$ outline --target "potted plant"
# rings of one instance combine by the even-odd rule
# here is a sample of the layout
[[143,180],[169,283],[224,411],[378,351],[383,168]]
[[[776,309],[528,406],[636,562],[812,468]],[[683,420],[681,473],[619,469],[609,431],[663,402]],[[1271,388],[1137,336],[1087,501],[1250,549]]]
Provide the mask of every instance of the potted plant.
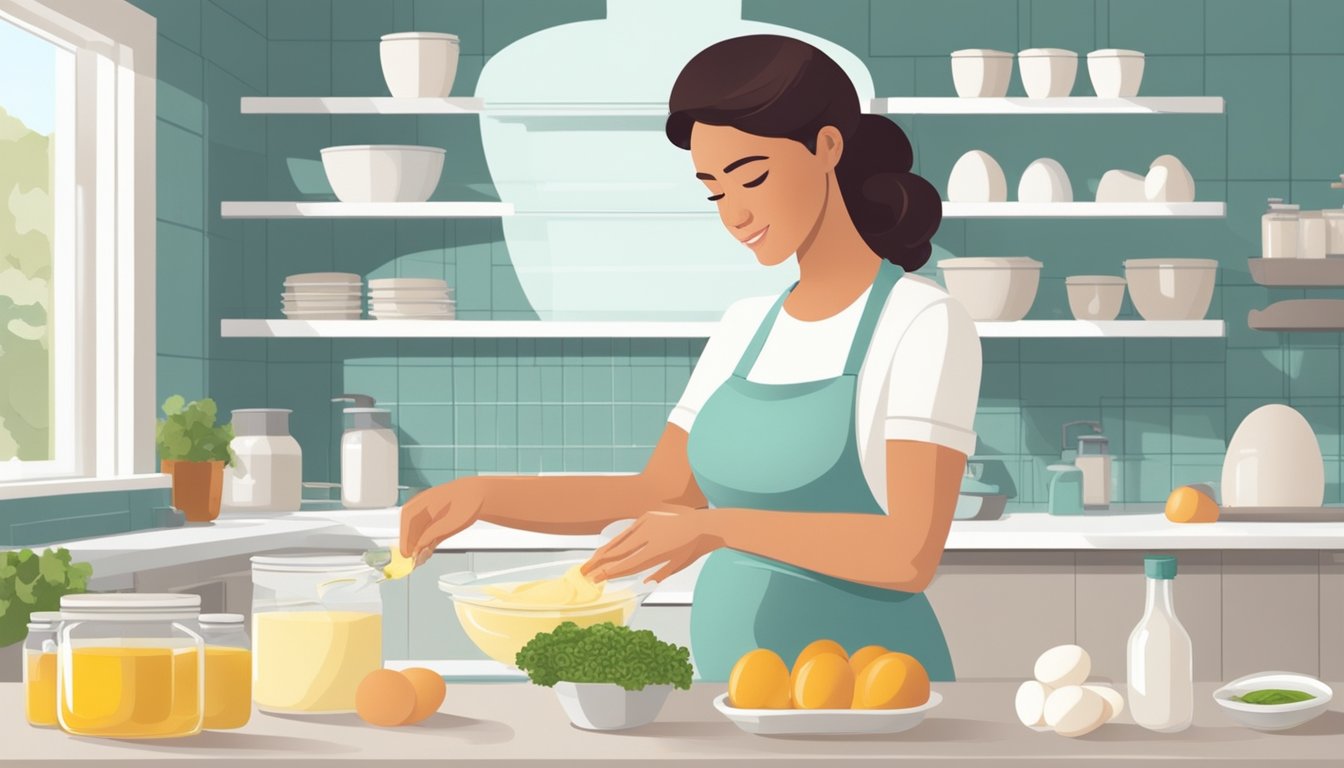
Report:
[[172,506],[183,512],[188,522],[206,522],[216,519],[220,510],[224,467],[233,462],[229,444],[233,437],[232,426],[228,424],[216,426],[217,406],[212,399],[206,398],[188,403],[179,394],[166,399],[162,407],[165,417],[157,423],[156,437],[162,472],[172,477]]
[[21,675],[22,652],[21,645],[26,636],[30,614],[40,611],[58,611],[61,596],[85,592],[93,568],[87,563],[72,563],[71,553],[65,549],[50,549],[38,554],[29,549],[0,553],[0,648],[6,649],[0,656],[0,681],[17,681]]
[[693,672],[687,648],[659,640],[650,630],[635,630],[609,622],[581,628],[573,622],[565,622],[552,631],[538,634],[519,651],[515,662],[534,684],[554,688],[564,711],[575,726],[591,730],[619,730],[645,725],[655,719],[673,688],[689,689]]

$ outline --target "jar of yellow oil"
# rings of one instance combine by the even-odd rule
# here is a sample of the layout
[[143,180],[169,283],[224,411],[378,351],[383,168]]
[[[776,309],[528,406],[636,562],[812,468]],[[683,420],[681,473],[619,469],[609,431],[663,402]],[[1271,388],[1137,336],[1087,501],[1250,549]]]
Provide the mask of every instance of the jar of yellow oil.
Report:
[[252,659],[250,642],[244,628],[244,617],[240,614],[217,613],[199,616],[199,626],[204,645],[205,663],[204,730],[225,730],[241,728],[249,721],[252,709],[251,665]]
[[259,709],[268,712],[306,714],[355,712],[355,692],[367,674],[382,667],[382,607],[378,574],[358,556],[331,555],[327,556],[253,556],[252,681],[253,700]]
[[23,646],[23,678],[25,693],[25,712],[27,720],[31,725],[41,727],[57,727],[57,686],[56,681],[57,665],[56,642],[61,614],[57,612],[33,612],[29,618],[28,633]]
[[196,629],[201,597],[191,594],[72,594],[61,599],[62,620],[57,640],[57,716],[60,727],[71,734],[105,738],[146,739],[188,736],[200,732],[203,720],[204,644]]

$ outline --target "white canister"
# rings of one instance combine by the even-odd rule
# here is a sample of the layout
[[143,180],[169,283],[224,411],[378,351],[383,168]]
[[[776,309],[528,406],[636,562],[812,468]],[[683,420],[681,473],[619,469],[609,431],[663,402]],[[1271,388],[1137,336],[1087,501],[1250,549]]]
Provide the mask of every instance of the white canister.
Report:
[[1324,259],[1327,253],[1327,226],[1321,211],[1305,211],[1299,213],[1298,224],[1298,257],[1305,259]]
[[1268,203],[1268,211],[1262,215],[1262,258],[1294,258],[1298,257],[1299,213],[1299,206],[1295,204],[1286,204],[1279,198],[1269,198]]
[[1067,97],[1071,92],[1076,78],[1078,63],[1078,56],[1076,52],[1061,49],[1045,48],[1024,49],[1018,53],[1018,67],[1023,85],[1028,97],[1034,99]]
[[393,507],[398,503],[399,449],[396,433],[391,428],[390,411],[378,408],[355,407],[345,409],[344,413],[351,417],[351,423],[342,436],[341,445],[341,497],[343,507],[352,509]]
[[1089,75],[1094,91],[1099,98],[1132,98],[1138,94],[1144,70],[1145,58],[1143,52],[1123,49],[1103,49],[1087,53],[1087,64]]
[[287,409],[240,409],[232,411],[232,424],[235,435],[230,444],[234,464],[228,468],[222,492],[221,508],[228,511],[290,512],[299,510],[302,490],[302,453],[299,443],[289,434],[289,418],[291,411]]
[[1013,53],[988,49],[964,49],[951,52],[951,64],[954,86],[958,96],[964,98],[1005,97],[1010,83],[1013,63]]
[[1334,256],[1344,256],[1344,208],[1337,209],[1326,209],[1321,212],[1326,225],[1327,235],[1327,255]]
[[380,61],[385,81],[392,96],[396,98],[443,98],[449,96],[458,69],[460,46],[458,37],[450,34],[418,32],[405,32],[383,35],[380,44]]

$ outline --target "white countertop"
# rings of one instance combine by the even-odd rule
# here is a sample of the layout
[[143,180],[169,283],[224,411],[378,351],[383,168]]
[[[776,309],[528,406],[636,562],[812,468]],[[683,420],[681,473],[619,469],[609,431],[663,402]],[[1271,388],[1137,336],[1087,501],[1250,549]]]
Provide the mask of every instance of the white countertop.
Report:
[[[1216,523],[1180,525],[1165,520],[1158,505],[1115,506],[1107,513],[1062,518],[1038,513],[1015,513],[993,521],[954,521],[945,549],[952,551],[1036,550],[1124,550],[1147,549],[1190,550],[1344,550],[1344,509],[1319,510],[1319,521],[1249,522],[1232,515]],[[397,540],[399,533],[399,509],[351,511],[338,509],[267,515],[227,515],[212,523],[145,531],[62,543],[79,560],[91,562],[100,578],[209,559],[293,548],[360,549]],[[440,545],[440,551],[529,551],[593,549],[600,537],[537,534],[480,522]]]

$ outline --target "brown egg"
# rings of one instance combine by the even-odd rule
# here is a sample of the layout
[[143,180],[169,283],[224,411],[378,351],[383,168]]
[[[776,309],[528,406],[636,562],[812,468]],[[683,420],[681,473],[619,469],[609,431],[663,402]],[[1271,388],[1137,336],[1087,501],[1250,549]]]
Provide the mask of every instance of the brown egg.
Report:
[[408,668],[401,672],[412,683],[416,693],[416,699],[415,708],[406,724],[411,724],[421,722],[436,712],[445,699],[446,693],[446,685],[444,679],[437,672],[424,668]]
[[380,727],[390,727],[404,724],[412,715],[416,708],[416,688],[406,676],[396,670],[380,669],[368,674],[357,688],[355,700],[357,714],[366,722]]
[[859,649],[852,654],[849,658],[851,669],[857,679],[863,670],[870,662],[890,651],[879,645],[870,645]]
[[738,660],[731,671],[728,686],[729,702],[734,707],[746,709],[788,709],[790,704],[790,677],[788,668],[777,654],[767,649],[757,649],[747,653]]
[[854,689],[854,676],[846,658],[833,653],[821,653],[810,658],[794,671],[792,690],[793,706],[799,709],[847,709],[851,705]]

